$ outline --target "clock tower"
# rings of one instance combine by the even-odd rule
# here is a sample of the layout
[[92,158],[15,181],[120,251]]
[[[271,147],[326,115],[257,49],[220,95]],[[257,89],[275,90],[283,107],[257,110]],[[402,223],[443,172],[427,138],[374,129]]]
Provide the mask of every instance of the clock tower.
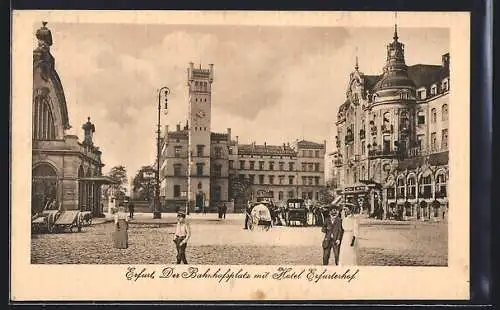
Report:
[[192,205],[191,207],[198,211],[202,211],[208,204],[210,197],[210,163],[211,123],[211,85],[213,81],[213,65],[210,63],[208,68],[194,68],[194,64],[191,62],[187,71],[187,81],[189,96],[189,119],[190,125],[188,129],[189,133],[189,155],[188,198]]

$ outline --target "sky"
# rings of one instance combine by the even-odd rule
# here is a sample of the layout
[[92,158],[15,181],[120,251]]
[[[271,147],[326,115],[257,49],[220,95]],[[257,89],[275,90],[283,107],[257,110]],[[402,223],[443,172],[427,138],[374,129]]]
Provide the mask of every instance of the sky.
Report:
[[[301,139],[319,142],[327,141],[327,150],[332,151],[337,109],[344,102],[349,75],[354,69],[356,54],[359,59],[359,70],[367,74],[380,74],[385,61],[386,45],[392,41],[393,28],[356,28],[324,27],[161,25],[58,23],[48,23],[53,37],[52,55],[65,92],[71,128],[67,133],[83,137],[82,124],[90,117],[96,128],[93,141],[103,151],[104,174],[115,165],[124,165],[132,177],[141,166],[152,164],[156,156],[157,90],[164,85],[171,89],[168,114],[162,114],[162,127],[167,123],[172,130],[177,123],[186,124],[188,106],[186,72],[189,61],[205,68],[213,62],[215,78],[212,87],[212,132],[224,132],[231,127],[233,136],[239,136],[239,143],[280,144]],[[441,54],[449,52],[449,30],[444,28],[398,28],[399,39],[405,44],[406,64],[441,64]]]

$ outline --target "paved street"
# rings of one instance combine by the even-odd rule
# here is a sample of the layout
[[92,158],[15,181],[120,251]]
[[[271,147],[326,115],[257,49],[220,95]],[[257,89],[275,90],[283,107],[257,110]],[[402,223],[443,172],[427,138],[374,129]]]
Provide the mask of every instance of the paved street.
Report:
[[[243,230],[244,215],[240,214],[230,214],[226,220],[218,220],[216,214],[196,215],[191,216],[192,236],[187,251],[188,262],[194,264],[264,264],[275,265],[279,264],[302,265],[321,264],[322,251],[321,246],[322,235],[319,227],[274,227],[266,232],[259,229],[252,231]],[[175,248],[170,233],[175,228],[170,224],[175,221],[175,214],[164,214],[162,219],[163,225],[143,224],[131,224],[129,232],[129,248],[124,250],[114,249],[112,245],[113,223],[107,223],[85,227],[81,233],[40,234],[32,236],[32,263],[107,264],[170,264],[175,262]],[[391,223],[363,220],[360,229],[360,253],[359,264],[364,265],[447,265],[447,224],[437,223]]]

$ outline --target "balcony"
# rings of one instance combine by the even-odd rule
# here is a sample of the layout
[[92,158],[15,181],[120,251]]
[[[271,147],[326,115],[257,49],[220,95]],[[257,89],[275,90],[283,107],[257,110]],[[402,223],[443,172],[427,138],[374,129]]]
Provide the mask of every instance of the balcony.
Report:
[[395,151],[391,151],[373,150],[369,150],[368,153],[368,157],[371,158],[387,158],[396,157],[400,155],[399,152]]

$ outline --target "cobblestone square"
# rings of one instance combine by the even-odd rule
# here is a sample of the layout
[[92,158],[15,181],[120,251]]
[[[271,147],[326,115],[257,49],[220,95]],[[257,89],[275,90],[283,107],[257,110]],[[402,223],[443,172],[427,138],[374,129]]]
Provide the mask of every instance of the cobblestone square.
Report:
[[[187,249],[187,259],[190,264],[208,264],[231,265],[247,264],[262,265],[320,265],[322,261],[321,243],[323,236],[319,227],[273,227],[267,232],[260,229],[249,231],[243,229],[244,218],[243,214],[230,214],[226,220],[218,220],[215,214],[195,215],[191,218],[192,236]],[[172,239],[173,225],[136,224],[131,223],[129,230],[129,248],[124,250],[114,249],[112,243],[112,233],[114,228],[112,222],[85,227],[80,233],[36,234],[32,236],[31,262],[37,264],[175,264],[175,247]],[[447,227],[446,223],[378,222],[361,218],[359,242],[360,250],[359,264],[364,265],[389,266],[400,265],[423,266],[445,266],[447,262]],[[164,220],[173,223],[175,219],[173,214],[164,214]]]

